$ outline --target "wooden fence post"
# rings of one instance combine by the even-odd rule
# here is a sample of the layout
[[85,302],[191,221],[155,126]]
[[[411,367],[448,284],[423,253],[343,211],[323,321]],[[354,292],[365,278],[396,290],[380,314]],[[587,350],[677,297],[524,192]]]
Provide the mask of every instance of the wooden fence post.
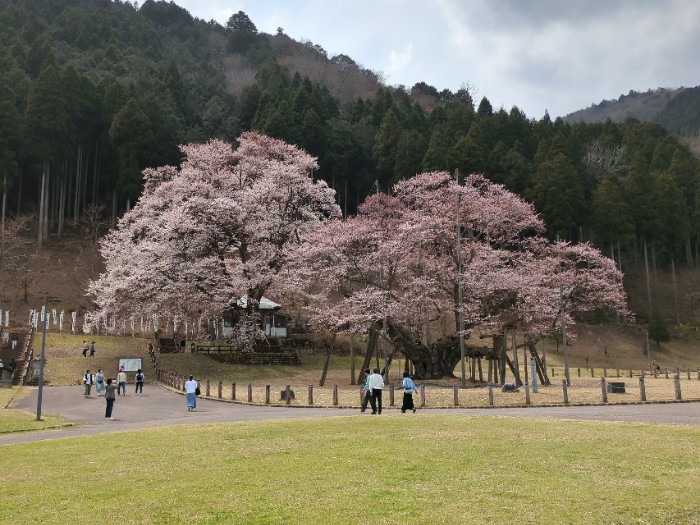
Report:
[[236,399],[236,383],[234,382],[232,382],[231,391],[231,399],[235,401]]
[[265,388],[265,402],[266,404],[270,404],[270,397],[271,387],[268,383]]
[[459,387],[456,385],[453,386],[454,406],[459,406]]
[[569,404],[568,393],[568,389],[566,380],[565,379],[562,381],[563,395],[563,400],[564,404],[568,405]]
[[632,378],[633,377],[633,373],[631,367],[629,370],[629,378]]
[[669,379],[668,370],[667,366],[665,369],[665,379]]
[[581,370],[579,367],[577,370],[578,377],[580,378],[581,376]]
[[333,387],[333,404],[334,406],[338,406],[338,386],[336,383]]
[[394,385],[390,385],[389,394],[389,406],[391,406],[393,407],[395,403],[395,398],[394,400],[395,394]]
[[592,366],[590,369],[591,378],[592,378],[596,377],[594,375],[594,370]]
[[222,382],[223,381],[219,380],[218,385],[218,398],[221,399],[222,399]]
[[680,378],[678,374],[675,378],[674,382],[675,386],[676,400],[682,400]]
[[494,400],[493,385],[490,381],[488,384],[488,394],[489,406],[493,406],[494,404]]
[[206,391],[206,397],[210,397],[210,379],[207,379],[206,384],[206,388],[205,393]]
[[616,377],[618,378],[622,377],[620,375],[620,370],[621,369],[617,368],[616,373]]
[[252,383],[249,383],[248,388],[248,402],[251,403],[253,399],[252,390]]
[[687,380],[689,381],[691,380],[691,376],[690,367],[688,367],[687,370]]
[[421,407],[425,407],[426,406],[425,389],[425,385],[421,385],[420,387]]
[[604,403],[608,403],[607,392],[606,380],[605,377],[601,379],[601,383],[602,401]]
[[639,381],[640,395],[640,399],[642,402],[646,401],[646,397],[645,386],[644,377],[640,375]]
[[604,368],[603,371],[603,377],[606,378],[607,378],[607,368]]
[[526,383],[524,384],[525,394],[525,399],[526,405],[530,405],[531,403],[530,392],[528,383]]
[[286,385],[285,390],[286,404],[289,405],[291,404],[291,387],[290,385]]
[[308,403],[309,405],[313,405],[314,400],[313,399],[313,384],[309,384],[308,387]]

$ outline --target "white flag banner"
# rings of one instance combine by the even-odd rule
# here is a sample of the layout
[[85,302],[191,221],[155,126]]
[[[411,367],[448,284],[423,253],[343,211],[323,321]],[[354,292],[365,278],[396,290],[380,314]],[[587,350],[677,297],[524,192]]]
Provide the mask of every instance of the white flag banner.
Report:
[[130,324],[132,337],[136,336],[135,335],[135,318],[132,316],[130,320]]
[[35,312],[32,308],[29,313],[29,319],[28,324],[31,325],[33,324],[33,322],[34,312]]
[[173,337],[176,332],[177,332],[178,322],[177,318],[174,318],[173,321]]
[[7,310],[5,312],[5,326],[9,326],[10,316],[10,312],[11,311]]
[[64,318],[64,311],[62,310],[59,315],[59,329],[62,333],[63,330]]
[[3,325],[3,311],[4,310],[0,309],[0,327],[4,326]]
[[57,310],[56,309],[52,309],[52,316],[53,324],[56,325],[58,324]]
[[33,310],[33,316],[31,324],[35,329],[38,328],[39,314],[39,312],[35,310],[34,312]]
[[41,316],[40,318],[42,322],[45,320],[45,305],[42,305],[41,310]]
[[71,327],[71,331],[74,335],[76,331],[77,319],[77,313],[78,312],[74,311],[72,312],[71,313],[72,322]]

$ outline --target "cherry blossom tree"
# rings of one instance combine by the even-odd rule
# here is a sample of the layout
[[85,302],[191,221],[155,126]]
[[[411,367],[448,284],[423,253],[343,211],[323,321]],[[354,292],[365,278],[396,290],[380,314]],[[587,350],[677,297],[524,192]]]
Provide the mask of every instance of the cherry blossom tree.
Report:
[[218,140],[180,147],[184,157],[180,167],[167,166],[144,170],[144,191],[136,206],[121,218],[116,228],[107,234],[99,247],[106,264],[105,272],[89,284],[89,289],[101,314],[121,316],[155,314],[177,317],[218,316],[245,294],[248,314],[255,315],[261,298],[285,264],[285,248],[298,242],[324,222],[342,216],[333,192],[323,181],[313,181],[308,173],[317,166],[316,159],[296,147],[260,134],[249,132],[240,136],[235,151],[230,145]]
[[[278,291],[287,301],[305,307],[314,325],[340,331],[379,332],[415,365],[420,378],[450,376],[460,359],[459,334],[466,336],[469,356],[499,356],[505,330],[517,330],[528,340],[538,340],[555,322],[572,322],[573,313],[604,308],[627,314],[620,274],[612,263],[591,246],[547,242],[541,235],[545,227],[530,204],[480,175],[471,175],[460,185],[446,172],[430,172],[397,183],[391,195],[379,194],[369,197],[356,217],[328,222],[308,236],[303,244],[291,248],[285,279],[278,280]],[[459,299],[458,268],[462,269],[462,303]],[[461,311],[464,324],[458,324]]]

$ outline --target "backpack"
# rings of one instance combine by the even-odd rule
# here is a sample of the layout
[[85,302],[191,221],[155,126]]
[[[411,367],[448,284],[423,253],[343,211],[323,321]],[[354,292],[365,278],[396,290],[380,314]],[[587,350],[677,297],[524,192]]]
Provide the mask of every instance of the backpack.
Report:
[[136,381],[138,382],[142,382],[144,378],[144,375],[141,373],[136,375]]

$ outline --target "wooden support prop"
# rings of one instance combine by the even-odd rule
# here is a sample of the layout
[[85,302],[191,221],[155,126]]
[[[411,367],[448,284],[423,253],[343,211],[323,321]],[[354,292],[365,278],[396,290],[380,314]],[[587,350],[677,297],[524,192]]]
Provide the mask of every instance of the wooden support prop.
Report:
[[265,402],[266,404],[270,404],[270,397],[271,387],[270,385],[266,385],[265,390]]
[[563,401],[565,405],[569,405],[568,392],[568,387],[565,378],[562,382],[563,396]]
[[490,383],[488,385],[488,396],[489,406],[493,406],[494,404],[494,400],[493,385],[494,384]]
[[640,376],[639,381],[640,395],[640,399],[642,402],[646,401],[645,383],[644,378],[643,376]]
[[313,405],[314,401],[313,394],[313,385],[311,384],[309,385],[308,386],[308,401],[309,405]]
[[253,399],[252,388],[252,383],[249,383],[248,386],[248,402],[251,403],[252,403]]
[[338,406],[338,386],[336,383],[333,387],[333,404],[334,406]]
[[232,382],[231,389],[231,399],[235,401],[236,399],[236,383],[234,382]]
[[335,342],[336,336],[335,331],[333,334],[332,341],[330,345],[328,345],[327,353],[322,374],[320,380],[320,386],[323,386],[325,382],[330,362],[331,357]]
[[555,371],[554,367],[551,367],[551,376],[554,377],[555,377]]
[[478,358],[477,362],[479,378],[479,382],[482,383],[483,383],[483,377],[482,362],[482,358]]
[[513,375],[515,379],[516,385],[517,386],[519,387],[523,385],[523,383],[520,377],[519,371],[517,371],[513,363],[510,359],[508,355],[505,355],[505,360]]
[[357,384],[362,384],[365,378],[364,374],[364,370],[370,368],[370,364],[373,353],[375,352],[379,335],[378,331],[373,329],[370,332],[368,340],[368,344],[363,363],[358,376]]
[[421,407],[425,407],[426,406],[425,391],[425,385],[421,385],[420,388]]
[[606,381],[605,377],[601,379],[601,384],[602,400],[603,404],[608,402],[607,393],[607,388]]
[[223,381],[219,380],[218,385],[218,399],[222,399],[222,389],[223,387],[222,382]]
[[456,385],[453,386],[454,406],[459,406],[459,387]]

